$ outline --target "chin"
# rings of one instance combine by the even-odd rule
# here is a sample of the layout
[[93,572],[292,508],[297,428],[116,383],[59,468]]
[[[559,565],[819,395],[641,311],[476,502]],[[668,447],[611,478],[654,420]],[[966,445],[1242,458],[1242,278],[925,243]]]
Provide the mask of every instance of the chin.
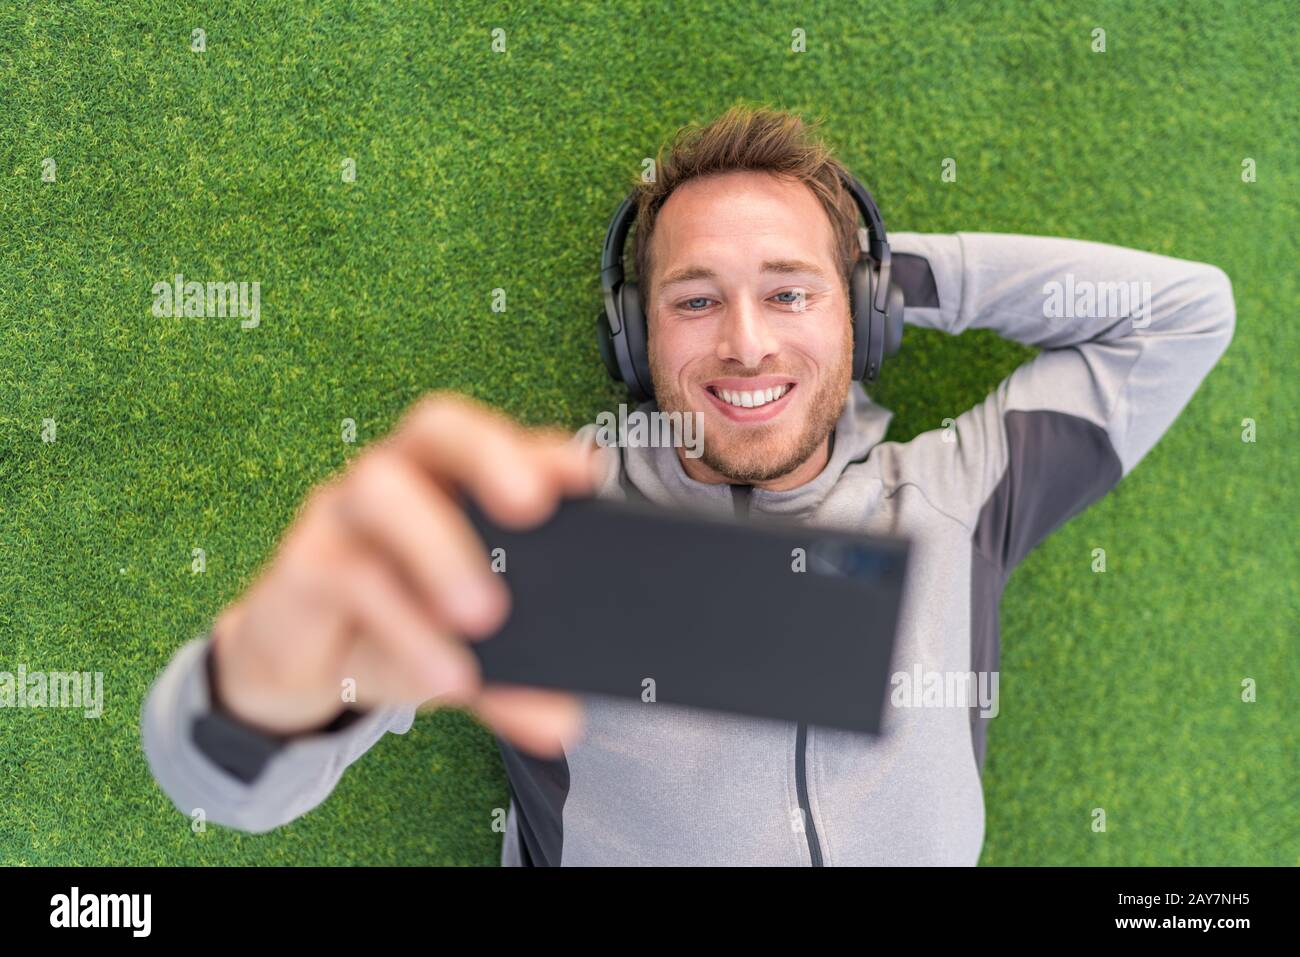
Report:
[[750,434],[750,430],[743,430],[746,434],[738,437],[733,430],[728,430],[728,439],[711,447],[707,431],[704,440],[704,452],[701,461],[719,474],[734,482],[745,484],[775,480],[795,470],[802,462],[792,436],[787,434],[787,429],[771,429],[768,435],[762,437]]

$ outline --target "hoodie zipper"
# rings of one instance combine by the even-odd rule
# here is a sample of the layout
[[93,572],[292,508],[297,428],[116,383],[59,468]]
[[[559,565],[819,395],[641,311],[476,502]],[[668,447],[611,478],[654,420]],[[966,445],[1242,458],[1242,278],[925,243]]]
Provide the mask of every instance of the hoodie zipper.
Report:
[[[808,727],[805,722],[797,722],[796,757],[797,795],[799,803],[812,866],[817,867],[823,866],[823,862],[816,827],[813,818],[808,794],[806,756],[806,743]],[[749,518],[753,486],[731,484],[735,516],[739,519]]]
[[797,725],[796,761],[797,785],[798,798],[805,825],[805,832],[810,853],[812,866],[820,868],[823,864],[816,827],[813,818],[808,794],[806,756],[806,742],[808,727],[806,723],[800,721]]

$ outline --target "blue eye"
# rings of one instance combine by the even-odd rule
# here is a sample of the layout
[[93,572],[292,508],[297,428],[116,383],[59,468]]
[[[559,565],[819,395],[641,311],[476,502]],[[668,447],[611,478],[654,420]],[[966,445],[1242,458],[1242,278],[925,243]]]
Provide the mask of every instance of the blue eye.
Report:
[[[692,297],[679,303],[678,308],[689,312],[702,311],[712,300],[707,297]],[[806,295],[798,290],[790,290],[777,294],[774,298],[779,300],[784,305],[796,305],[806,300]],[[780,300],[782,296],[793,297],[788,299]]]

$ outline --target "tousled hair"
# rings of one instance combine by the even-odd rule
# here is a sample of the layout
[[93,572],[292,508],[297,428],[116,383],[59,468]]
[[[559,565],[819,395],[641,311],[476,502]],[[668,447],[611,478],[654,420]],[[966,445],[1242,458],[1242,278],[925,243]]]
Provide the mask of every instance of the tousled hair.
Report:
[[636,182],[635,262],[639,294],[643,311],[648,313],[651,273],[650,245],[660,208],[676,188],[695,178],[737,171],[765,172],[797,180],[810,188],[825,210],[833,228],[835,261],[847,293],[852,268],[859,254],[857,207],[840,177],[847,170],[820,138],[821,119],[806,123],[799,115],[766,107],[752,107],[736,104],[705,126],[691,124],[680,128],[671,140],[659,149],[652,182]]

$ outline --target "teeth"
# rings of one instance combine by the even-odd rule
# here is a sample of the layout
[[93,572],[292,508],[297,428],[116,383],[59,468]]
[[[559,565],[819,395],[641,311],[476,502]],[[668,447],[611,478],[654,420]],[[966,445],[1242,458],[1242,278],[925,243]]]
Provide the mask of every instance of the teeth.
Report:
[[783,385],[765,390],[748,392],[734,391],[722,389],[716,390],[719,397],[729,404],[740,407],[749,408],[759,407],[781,398],[788,391],[789,386]]

